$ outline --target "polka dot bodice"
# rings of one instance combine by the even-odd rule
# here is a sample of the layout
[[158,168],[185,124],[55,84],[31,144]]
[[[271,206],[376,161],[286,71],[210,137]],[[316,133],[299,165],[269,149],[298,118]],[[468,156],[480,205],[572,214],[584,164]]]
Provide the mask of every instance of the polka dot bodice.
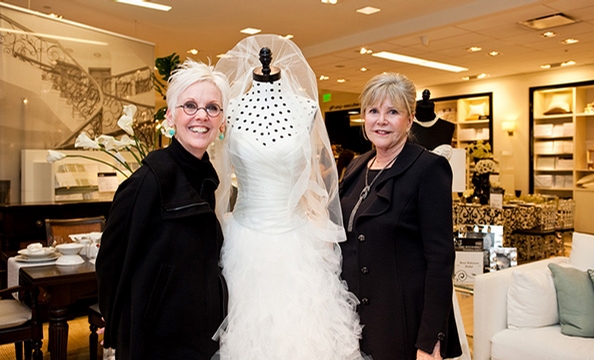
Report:
[[317,104],[311,100],[292,94],[286,94],[281,91],[281,80],[273,83],[265,83],[255,82],[248,93],[230,101],[227,113],[227,139],[230,151],[230,157],[238,182],[238,196],[233,213],[237,220],[252,228],[281,230],[287,223],[287,217],[299,216],[299,213],[288,213],[288,200],[297,180],[308,162],[311,151],[310,146],[309,130],[317,110]]
[[[236,132],[240,131],[248,133],[258,142],[265,146],[270,146],[277,142],[287,140],[299,131],[299,124],[296,125],[295,116],[303,117],[297,121],[305,123],[307,119],[313,119],[316,109],[316,104],[310,100],[293,95],[285,96],[281,90],[281,80],[271,83],[254,82],[250,91],[239,99],[230,103],[232,110],[227,118],[228,125]],[[309,126],[309,120],[306,125]]]

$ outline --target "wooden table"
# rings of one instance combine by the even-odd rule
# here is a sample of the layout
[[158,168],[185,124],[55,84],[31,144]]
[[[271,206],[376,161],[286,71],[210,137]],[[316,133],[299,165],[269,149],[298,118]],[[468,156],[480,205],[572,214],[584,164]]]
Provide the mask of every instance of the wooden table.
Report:
[[95,265],[85,260],[83,264],[71,266],[57,265],[53,264],[45,266],[23,267],[19,269],[19,282],[23,285],[31,285],[45,291],[49,308],[49,332],[48,347],[52,360],[67,360],[68,327],[67,318],[69,307],[78,300],[96,295],[97,291],[97,282],[95,272]]

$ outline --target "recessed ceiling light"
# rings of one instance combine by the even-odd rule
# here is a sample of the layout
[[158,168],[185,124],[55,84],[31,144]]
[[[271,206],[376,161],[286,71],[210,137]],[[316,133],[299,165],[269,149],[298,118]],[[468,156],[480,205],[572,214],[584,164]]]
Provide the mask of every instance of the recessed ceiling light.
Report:
[[561,13],[556,13],[558,14],[554,14],[537,18],[524,21],[520,21],[519,24],[523,25],[532,29],[539,30],[575,23],[576,21],[572,19]]
[[291,39],[295,36],[292,34],[288,34],[283,37],[286,39]]
[[389,60],[406,63],[433,68],[446,71],[457,72],[467,71],[468,69],[463,67],[442,63],[398,54],[384,51],[377,53],[373,53],[372,56],[383,58]]
[[560,43],[566,44],[564,45],[574,44],[580,41],[578,39],[570,38],[569,38],[564,40]]
[[373,51],[364,47],[362,47],[359,51],[360,54],[371,54]]
[[337,0],[321,0],[322,3],[326,4],[330,4],[335,5],[337,2]]
[[356,12],[366,15],[370,15],[381,11],[381,9],[370,6],[367,6],[356,10]]
[[551,38],[556,36],[556,33],[552,31],[548,31],[541,34],[541,36],[545,38]]
[[576,62],[572,60],[568,60],[568,61],[556,63],[546,64],[541,65],[540,67],[543,69],[547,69],[561,67],[569,66],[577,64],[576,63]]
[[462,77],[462,80],[469,81],[467,80],[471,80],[482,79],[487,77],[490,75],[483,73],[479,74],[470,76],[466,76]]
[[494,57],[501,55],[501,53],[497,51],[492,51],[488,53],[489,56]]
[[472,46],[466,49],[468,50],[466,51],[471,52],[477,52],[482,50],[482,48],[478,46]]
[[337,82],[340,83],[345,83],[346,81],[347,80],[340,78],[342,79],[337,79]]
[[114,0],[115,2],[142,7],[155,10],[163,11],[167,11],[171,10],[171,6],[155,3],[142,0]]
[[256,34],[262,31],[261,30],[261,29],[252,28],[248,27],[249,28],[245,28],[239,31],[242,33],[252,35]]
[[193,55],[197,55],[199,52],[199,50],[195,49],[191,49],[186,52],[189,53]]
[[365,72],[369,70],[365,67],[364,67],[360,68],[360,70],[361,72]]
[[329,78],[328,76],[322,75],[319,77],[320,82],[321,81],[328,80]]

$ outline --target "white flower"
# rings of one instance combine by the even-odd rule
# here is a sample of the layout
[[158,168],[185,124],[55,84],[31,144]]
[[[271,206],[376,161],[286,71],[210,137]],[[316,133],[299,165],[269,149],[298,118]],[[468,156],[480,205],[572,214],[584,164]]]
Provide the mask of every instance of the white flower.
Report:
[[117,152],[113,155],[122,163],[126,163],[126,160],[121,153]]
[[494,172],[495,170],[495,163],[493,160],[489,159],[484,159],[477,162],[474,169],[476,173],[480,174],[484,174]]
[[46,159],[48,163],[53,163],[57,161],[61,160],[67,156],[63,153],[58,151],[52,150],[48,150],[48,155]]
[[132,136],[135,134],[132,127],[133,123],[134,115],[137,111],[137,107],[132,104],[129,105],[125,105],[123,109],[123,114],[117,122],[118,126],[122,129],[128,134]]
[[135,146],[136,144],[135,140],[130,138],[128,135],[122,135],[119,140],[115,139],[116,145],[126,147],[131,146]]
[[164,120],[158,127],[162,135],[163,135],[168,138],[172,138],[175,132],[173,127],[169,126],[169,125],[167,122],[167,120]]
[[100,145],[95,141],[91,139],[90,138],[87,133],[83,132],[82,131],[76,139],[75,143],[75,147],[81,147],[86,149],[90,148],[91,149],[101,149]]

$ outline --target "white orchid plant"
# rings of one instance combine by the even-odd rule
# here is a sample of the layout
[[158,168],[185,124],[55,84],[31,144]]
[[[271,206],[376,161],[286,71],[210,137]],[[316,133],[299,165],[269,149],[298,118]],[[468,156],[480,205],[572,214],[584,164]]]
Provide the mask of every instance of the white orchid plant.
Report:
[[[127,178],[131,175],[137,166],[129,163],[120,152],[125,150],[133,156],[138,166],[142,166],[142,160],[149,152],[147,145],[140,141],[135,134],[132,126],[137,107],[132,104],[124,106],[122,115],[117,123],[120,128],[127,132],[118,139],[108,135],[102,135],[92,140],[86,132],[81,132],[76,139],[74,147],[100,151],[108,155],[114,159],[116,164],[97,158],[90,156],[78,154],[67,154],[54,150],[48,150],[47,160],[50,164],[68,157],[73,158],[82,158],[98,162],[112,168]],[[166,120],[157,126],[157,130],[163,135],[170,138],[172,136]]]

